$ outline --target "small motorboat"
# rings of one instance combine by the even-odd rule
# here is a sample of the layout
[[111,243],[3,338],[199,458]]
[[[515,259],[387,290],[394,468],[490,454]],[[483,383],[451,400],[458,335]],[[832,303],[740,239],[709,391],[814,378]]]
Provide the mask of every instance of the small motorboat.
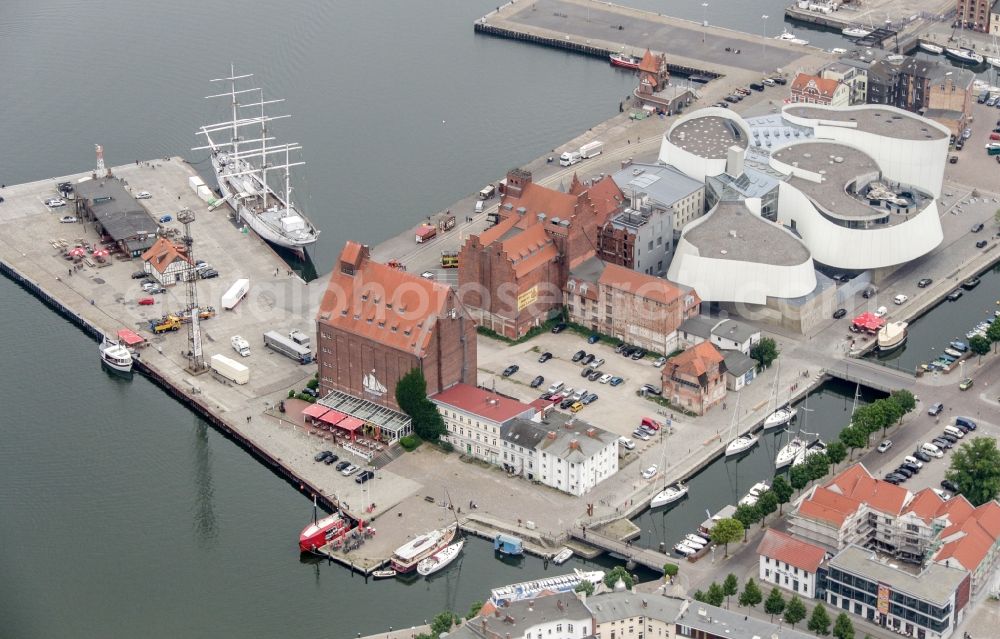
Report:
[[976,277],[971,277],[963,282],[961,287],[967,290],[971,290],[977,287],[981,283],[980,279]]
[[761,494],[771,488],[767,481],[760,481],[752,486],[747,494],[738,501],[738,505],[752,506],[756,504]]
[[695,549],[696,551],[700,551],[705,547],[704,543],[699,542],[688,539],[686,535],[685,538],[682,542],[683,544]]
[[929,53],[939,55],[943,52],[944,48],[940,46],[926,42],[922,41],[919,44],[920,49]]
[[943,352],[947,355],[956,358],[956,359],[962,357],[963,353],[951,348],[946,348]]
[[682,555],[689,556],[695,554],[697,550],[683,542],[676,544],[673,548],[674,551]]
[[463,539],[446,547],[442,550],[420,561],[417,566],[417,572],[423,576],[428,576],[442,569],[452,562],[461,552],[464,547],[465,540]]
[[689,488],[679,482],[676,484],[665,488],[651,499],[650,507],[655,508],[675,502],[687,495]]
[[685,534],[685,541],[691,544],[698,544],[703,547],[709,543],[709,540],[697,535],[693,534]]
[[750,449],[757,443],[759,438],[751,434],[747,434],[733,439],[727,446],[725,453],[726,457],[740,454]]
[[565,547],[552,558],[552,562],[556,565],[560,565],[564,563],[572,557],[573,553],[571,549]]
[[968,345],[964,342],[956,340],[950,342],[949,346],[953,349],[960,352],[964,352],[968,350]]
[[382,570],[376,570],[371,573],[372,577],[377,580],[380,579],[385,579],[394,578],[397,574],[395,570],[391,569],[384,569]]
[[870,30],[859,27],[847,27],[842,29],[842,33],[845,37],[852,38],[863,38],[872,32]]
[[133,364],[133,358],[131,353],[127,347],[116,341],[111,340],[108,336],[104,336],[99,349],[102,364],[111,370],[122,375],[131,375]]

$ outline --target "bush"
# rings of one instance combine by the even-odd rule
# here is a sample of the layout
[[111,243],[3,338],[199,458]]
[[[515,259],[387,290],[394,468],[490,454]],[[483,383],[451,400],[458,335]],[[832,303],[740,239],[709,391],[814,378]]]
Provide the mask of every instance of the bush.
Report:
[[450,453],[454,451],[454,447],[452,443],[447,441],[442,440],[438,440],[437,445],[442,451],[446,453]]
[[291,399],[295,398],[296,394],[295,390],[291,388],[288,392],[288,397],[286,398]]
[[399,439],[400,444],[406,451],[411,452],[421,445],[422,440],[417,434],[410,434]]
[[315,403],[318,399],[306,393],[297,393],[294,397],[301,400],[305,401],[309,403]]
[[678,574],[679,570],[679,565],[669,562],[664,564],[664,571],[665,575],[672,578]]
[[314,390],[318,389],[319,385],[319,380],[315,377],[311,379],[306,384],[307,388]]

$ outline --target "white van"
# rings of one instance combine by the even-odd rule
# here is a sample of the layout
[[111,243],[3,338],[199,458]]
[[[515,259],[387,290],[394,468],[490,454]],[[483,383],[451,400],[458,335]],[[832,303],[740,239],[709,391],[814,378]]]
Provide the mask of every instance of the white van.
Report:
[[932,457],[937,458],[942,458],[944,454],[936,445],[929,443],[923,443],[921,446],[921,450]]
[[557,381],[548,387],[547,393],[552,394],[558,392],[566,385],[561,381]]
[[561,166],[570,166],[580,162],[583,159],[579,151],[572,151],[570,152],[565,152],[561,154],[559,162]]
[[618,442],[620,446],[628,450],[633,450],[635,447],[635,443],[630,439],[623,436],[618,438]]
[[963,430],[954,426],[949,425],[944,428],[944,432],[948,434],[952,435],[957,438],[963,438],[965,434]]
[[475,213],[479,214],[483,212],[485,203],[483,200],[477,200],[476,204],[475,205]]

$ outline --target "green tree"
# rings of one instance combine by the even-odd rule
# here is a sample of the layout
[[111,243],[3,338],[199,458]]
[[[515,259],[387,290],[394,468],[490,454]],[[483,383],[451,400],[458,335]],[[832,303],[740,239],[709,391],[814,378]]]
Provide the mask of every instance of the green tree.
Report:
[[912,392],[904,389],[900,389],[892,392],[889,397],[889,399],[898,405],[903,410],[904,414],[908,413],[915,409],[916,405],[916,399]]
[[857,408],[852,417],[852,426],[864,434],[864,446],[870,446],[870,436],[882,428],[883,420],[882,412],[878,405],[874,403]]
[[414,368],[402,377],[397,384],[395,392],[396,401],[402,410],[411,418],[414,432],[426,441],[436,441],[446,430],[444,422],[435,405],[427,398],[426,383],[422,373],[419,369]]
[[724,545],[724,549],[725,557],[728,557],[728,543],[735,542],[739,540],[743,535],[743,524],[732,518],[723,518],[718,521],[712,529],[710,535],[712,542]]
[[1000,320],[994,320],[987,330],[985,336],[994,346],[994,353],[997,353],[997,344],[1000,343]]
[[764,609],[771,617],[772,622],[775,615],[781,615],[785,608],[786,603],[781,593],[777,587],[773,587],[769,595],[764,603]]
[[880,400],[884,415],[882,430],[882,437],[885,438],[887,429],[894,424],[900,423],[905,412],[899,404],[890,399]]
[[699,589],[693,593],[692,598],[696,601],[707,603],[707,597],[706,593]]
[[743,525],[744,531],[744,541],[747,541],[747,532],[752,524],[760,521],[761,517],[760,511],[756,505],[741,504],[736,507],[733,517]]
[[829,462],[825,452],[817,452],[807,457],[804,463],[811,479],[819,479],[825,476],[829,470]]
[[750,352],[750,357],[758,362],[758,368],[767,368],[778,356],[780,352],[774,339],[765,337],[752,346]]
[[744,588],[738,599],[738,605],[753,608],[762,602],[763,598],[762,593],[753,578],[749,578],[745,584]]
[[725,599],[725,594],[723,588],[715,582],[712,582],[709,587],[706,593],[706,603],[717,607],[721,606]]
[[983,336],[976,334],[969,341],[969,349],[978,356],[980,361],[982,356],[989,353],[991,345],[990,340]]
[[829,634],[830,628],[830,618],[825,608],[822,603],[818,603],[814,609],[807,624],[808,630],[820,636],[825,636]]
[[738,584],[738,579],[735,574],[729,573],[722,584],[722,590],[726,598],[726,607],[729,608],[729,600],[731,596],[737,595],[739,591]]
[[957,485],[961,494],[967,498],[975,507],[988,502],[1000,494],[1000,450],[997,449],[996,440],[990,437],[977,437],[968,442],[963,443],[952,453],[951,464],[945,476]]
[[854,639],[855,635],[855,631],[852,622],[845,612],[841,612],[836,619],[833,630],[833,635],[838,639]]
[[796,490],[802,490],[810,481],[809,471],[805,465],[798,465],[791,468],[789,472],[789,481],[791,486]]
[[[466,615],[466,619],[472,619],[478,615],[484,603],[482,600],[477,600],[472,603],[469,610],[468,614]],[[579,587],[585,583],[590,585],[591,592],[587,594],[592,594],[593,589],[593,585],[588,581],[584,580],[580,582],[577,588],[579,591]]]
[[760,495],[756,504],[762,514],[761,523],[761,527],[764,527],[767,516],[778,509],[778,499],[772,490],[766,490]]
[[805,605],[798,596],[793,594],[786,606],[784,613],[784,619],[792,628],[799,622],[806,618],[807,611]]
[[620,579],[624,582],[626,589],[631,590],[634,585],[634,580],[633,578],[624,567],[619,565],[614,567],[613,569],[606,574],[603,580],[605,586],[610,589],[613,589],[618,580]]
[[855,449],[862,448],[867,445],[868,435],[863,428],[851,424],[845,428],[839,433],[838,438],[850,451],[849,459],[853,457],[853,453]]
[[672,583],[674,577],[676,577],[679,572],[679,565],[672,563],[668,562],[663,565],[664,575],[669,578]]
[[793,488],[783,476],[776,476],[770,489],[774,494],[777,499],[779,506],[779,515],[782,515],[782,506],[789,501],[794,492]]
[[430,626],[431,632],[434,637],[438,637],[440,634],[448,632],[457,620],[455,614],[449,611],[445,611],[435,616],[431,622]]
[[588,580],[585,579],[580,581],[574,590],[576,592],[584,592],[588,596],[593,595],[594,591],[594,584]]
[[839,441],[831,441],[827,446],[825,455],[835,470],[837,465],[847,457],[847,449],[843,442]]

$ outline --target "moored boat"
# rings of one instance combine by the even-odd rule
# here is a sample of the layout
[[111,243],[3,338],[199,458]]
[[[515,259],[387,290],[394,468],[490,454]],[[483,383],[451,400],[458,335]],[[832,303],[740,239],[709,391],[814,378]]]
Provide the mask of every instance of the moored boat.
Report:
[[947,348],[943,350],[945,354],[950,356],[956,358],[956,359],[962,357],[963,353],[951,348]]
[[975,288],[980,284],[981,280],[977,277],[974,276],[964,281],[961,286],[966,290],[971,290]]
[[793,467],[798,466],[806,462],[808,458],[819,453],[827,451],[825,443],[820,440],[818,440],[808,445],[795,459],[792,463]]
[[764,430],[768,430],[782,426],[788,423],[795,417],[797,410],[790,406],[785,406],[775,411],[764,420],[763,426]]
[[960,48],[947,47],[944,50],[945,55],[959,62],[978,65],[983,63],[984,59],[983,56],[970,49],[964,47]]
[[650,504],[650,508],[655,508],[675,502],[687,495],[689,487],[679,482],[675,485],[666,487],[652,498]]
[[99,349],[102,365],[115,372],[124,375],[132,375],[133,359],[131,352],[123,345],[119,342],[113,341],[104,335]]
[[756,504],[761,494],[771,488],[767,481],[760,481],[752,486],[746,495],[738,501],[738,505],[751,506]]
[[622,53],[612,53],[609,57],[611,65],[628,69],[638,69],[642,59],[639,57]]
[[694,534],[685,534],[685,540],[691,541],[703,545],[707,545],[711,541],[704,537]]
[[686,535],[682,542],[680,542],[698,551],[702,550],[706,545],[703,541],[699,541],[691,539],[690,535]]
[[428,576],[444,568],[458,557],[464,547],[464,539],[450,545],[426,558],[420,561],[417,566],[417,572],[423,576]]
[[682,541],[673,547],[674,551],[680,554],[687,556],[695,554],[698,550]]
[[348,533],[352,523],[337,512],[321,519],[317,519],[314,509],[314,520],[301,530],[299,540],[299,547],[301,552],[316,552],[323,546]]
[[849,38],[862,38],[870,34],[872,32],[870,30],[859,27],[847,27],[842,30],[842,34]]
[[749,434],[734,438],[727,446],[725,453],[726,457],[737,455],[746,451],[753,447],[758,441],[759,437]]
[[569,548],[564,547],[560,552],[553,556],[552,561],[555,565],[560,565],[564,563],[570,559],[573,555],[573,551]]
[[968,350],[968,345],[964,342],[956,340],[949,343],[950,348],[963,353]]
[[907,330],[908,322],[897,321],[895,322],[889,322],[880,329],[877,335],[878,347],[880,351],[885,352],[893,350],[905,343],[907,336]]
[[431,531],[412,540],[396,549],[391,559],[392,567],[398,573],[408,573],[415,570],[420,561],[442,550],[450,544],[454,538],[457,531],[457,524],[453,524],[444,528]]
[[786,29],[785,29],[781,35],[775,36],[775,40],[785,41],[793,44],[802,45],[807,45],[808,41],[797,37]]
[[377,580],[380,579],[387,579],[392,578],[396,576],[396,571],[392,569],[383,569],[381,570],[376,570],[371,573],[372,577]]
[[919,44],[920,49],[933,54],[939,55],[943,52],[944,48],[938,45],[932,44],[927,42],[921,41]]
[[794,437],[783,447],[779,451],[776,457],[775,464],[775,468],[778,469],[793,463],[797,456],[805,449],[806,443],[804,440],[798,437]]
[[532,599],[544,591],[555,593],[568,592],[572,591],[583,581],[588,581],[592,584],[599,584],[603,579],[606,573],[600,570],[592,571],[584,571],[575,568],[572,574],[546,578],[506,585],[491,590],[490,601],[494,604],[500,606],[511,602]]

